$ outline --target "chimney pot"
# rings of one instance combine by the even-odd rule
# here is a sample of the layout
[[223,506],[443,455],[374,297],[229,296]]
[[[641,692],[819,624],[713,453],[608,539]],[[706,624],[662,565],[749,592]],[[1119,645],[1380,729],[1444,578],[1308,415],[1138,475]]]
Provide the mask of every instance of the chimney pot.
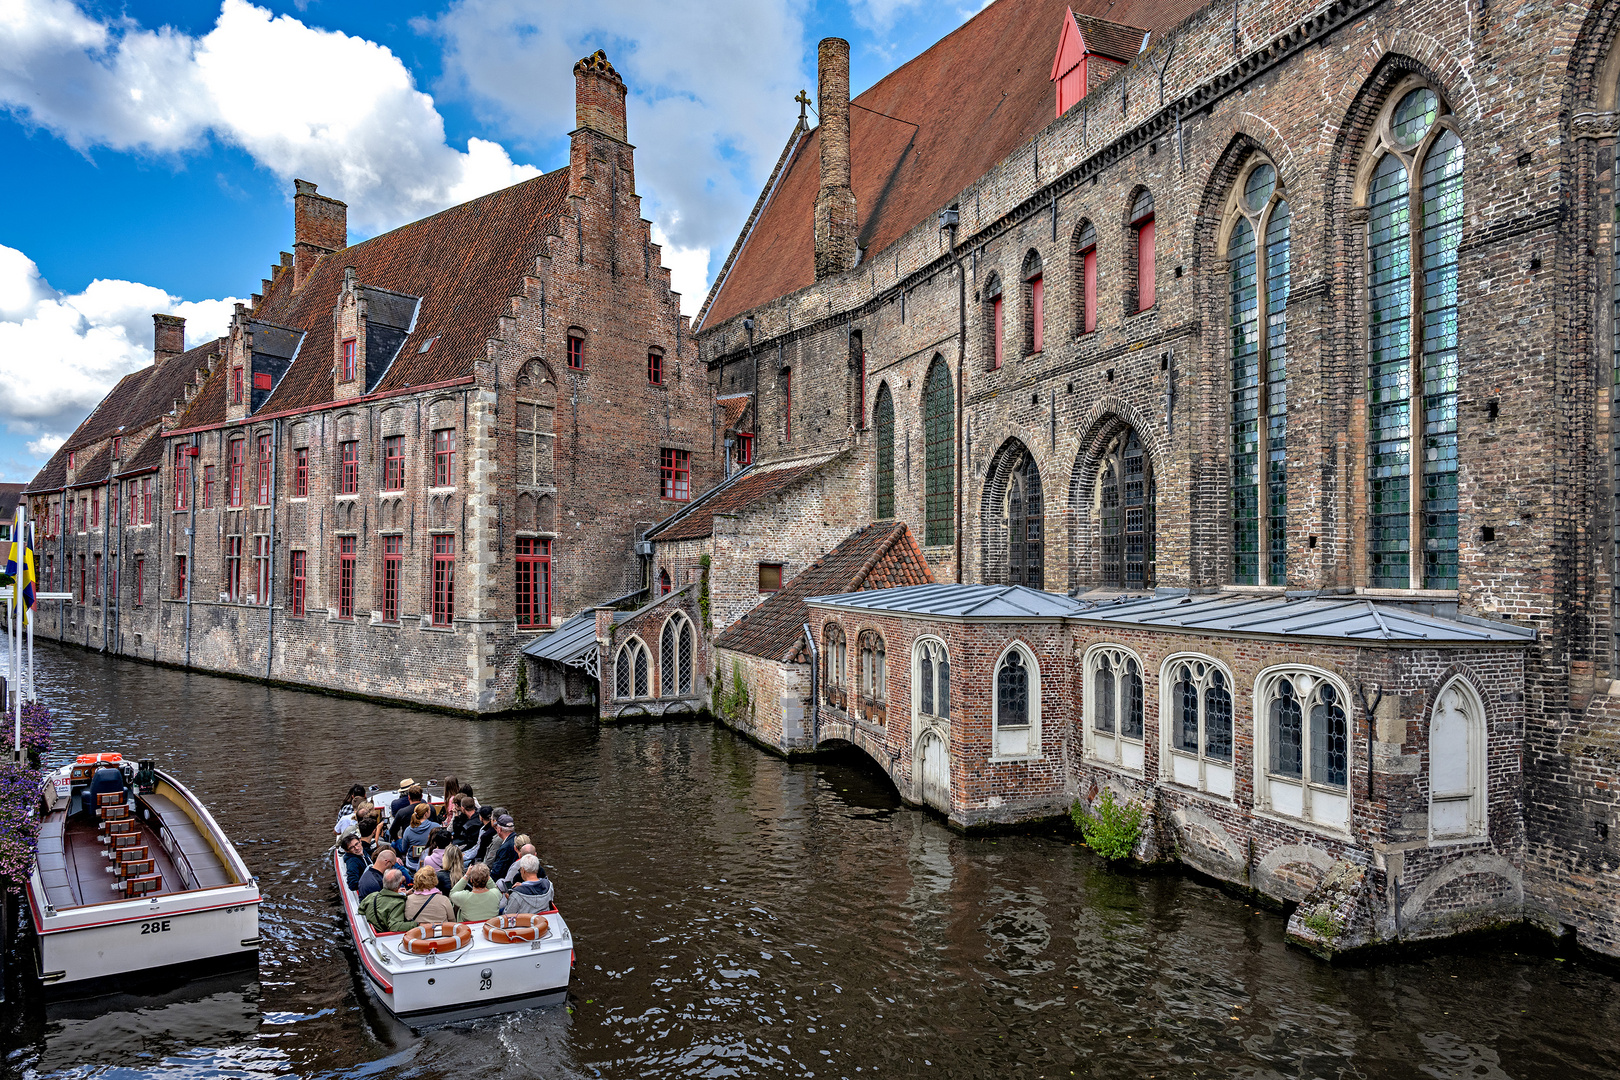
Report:
[[816,202],[814,228],[817,279],[842,273],[855,265],[857,232],[857,208],[851,185],[849,69],[849,42],[840,38],[825,38],[818,46],[818,98],[820,117],[820,188]]
[[318,194],[316,183],[295,179],[294,211],[295,239],[293,258],[294,290],[300,288],[320,257],[347,246],[346,231],[346,203]]
[[154,327],[153,340],[153,353],[154,365],[161,365],[164,361],[185,352],[185,319],[177,316],[154,313],[153,318]]

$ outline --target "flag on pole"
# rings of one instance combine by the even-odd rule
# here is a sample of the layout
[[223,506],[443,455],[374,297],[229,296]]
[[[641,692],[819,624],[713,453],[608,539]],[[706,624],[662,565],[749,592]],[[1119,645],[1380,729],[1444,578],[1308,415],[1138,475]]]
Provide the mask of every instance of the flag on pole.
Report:
[[13,577],[15,589],[20,597],[20,606],[30,612],[34,608],[37,582],[32,536],[25,537],[19,512],[18,522],[14,527],[5,572]]

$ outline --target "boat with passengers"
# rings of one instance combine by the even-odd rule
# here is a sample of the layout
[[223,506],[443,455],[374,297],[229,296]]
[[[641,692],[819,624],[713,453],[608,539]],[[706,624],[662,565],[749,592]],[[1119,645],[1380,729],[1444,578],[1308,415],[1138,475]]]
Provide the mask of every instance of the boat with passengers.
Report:
[[[484,921],[432,923],[401,932],[378,931],[363,915],[359,895],[346,884],[343,853],[335,846],[330,857],[347,927],[366,983],[386,1009],[410,1027],[423,1027],[565,1001],[574,961],[573,938],[554,902],[547,911],[531,914],[501,915]],[[443,797],[426,791],[423,798],[442,810]]]
[[37,858],[25,891],[37,939],[38,975],[50,996],[84,996],[110,992],[138,981],[145,987],[156,977],[257,965],[259,886],[228,838],[201,801],[176,778],[149,760],[126,762],[119,753],[86,754],[48,775],[43,792]]

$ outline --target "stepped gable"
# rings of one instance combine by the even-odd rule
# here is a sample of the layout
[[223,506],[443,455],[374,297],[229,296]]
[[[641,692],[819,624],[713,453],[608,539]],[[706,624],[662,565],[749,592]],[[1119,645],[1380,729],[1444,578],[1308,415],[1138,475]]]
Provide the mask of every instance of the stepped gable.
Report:
[[[568,171],[561,169],[498,191],[321,257],[301,287],[295,290],[293,273],[278,273],[265,297],[249,312],[251,319],[306,331],[294,363],[259,412],[283,412],[311,408],[333,400],[332,373],[335,343],[331,325],[347,266],[354,266],[356,283],[422,298],[414,325],[375,394],[469,376],[475,361],[486,357],[486,341],[493,335],[511,297],[521,293],[523,276],[530,274],[567,199]],[[224,419],[224,394],[221,386],[217,411],[188,413],[188,424],[218,422]],[[428,352],[420,351],[423,344],[436,338]]]
[[934,583],[921,549],[904,522],[885,522],[867,525],[812,564],[717,637],[714,646],[782,662],[797,659],[803,644],[803,626],[809,619],[806,597]]
[[[870,258],[956,199],[960,193],[1055,119],[1055,91],[1049,72],[1063,22],[1070,10],[1085,18],[1088,35],[1102,19],[1122,26],[1113,36],[1136,34],[1126,58],[1134,57],[1141,45],[1141,27],[1160,34],[1206,5],[1199,0],[999,0],[853,100],[851,110],[851,183],[856,199],[859,244]],[[799,138],[780,179],[713,291],[700,318],[700,330],[815,283],[813,212],[820,185],[820,127]],[[1108,48],[1125,48],[1110,36]]]
[[714,515],[719,514],[735,514],[767,496],[778,494],[791,485],[813,473],[835,456],[830,454],[780,467],[760,466],[744,469],[700,497],[687,507],[647,533],[646,539],[664,541],[700,539],[712,535]]

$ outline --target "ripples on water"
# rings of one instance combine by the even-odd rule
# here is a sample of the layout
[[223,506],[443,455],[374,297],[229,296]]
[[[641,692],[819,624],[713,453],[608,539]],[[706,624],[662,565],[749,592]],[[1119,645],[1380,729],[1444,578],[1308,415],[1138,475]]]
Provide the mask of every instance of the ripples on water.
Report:
[[[161,999],[122,998],[109,1010],[4,1010],[5,1070],[69,1076],[549,1077],[909,1076],[1126,1077],[1612,1077],[1620,1057],[1620,983],[1576,965],[1492,944],[1418,961],[1336,970],[1282,944],[1282,919],[1180,874],[1115,874],[1059,833],[963,839],[926,814],[902,807],[884,778],[854,762],[786,763],[711,725],[696,723],[601,728],[584,719],[463,720],[144,666],[46,645],[39,652],[42,693],[63,715],[63,746],[157,757],[201,796],[235,841],[263,888],[259,976],[211,981]],[[412,1035],[367,998],[345,943],[326,857],[337,800],[355,779],[386,785],[452,773],[473,784],[482,801],[507,805],[550,867],[580,952],[569,1004]]]

